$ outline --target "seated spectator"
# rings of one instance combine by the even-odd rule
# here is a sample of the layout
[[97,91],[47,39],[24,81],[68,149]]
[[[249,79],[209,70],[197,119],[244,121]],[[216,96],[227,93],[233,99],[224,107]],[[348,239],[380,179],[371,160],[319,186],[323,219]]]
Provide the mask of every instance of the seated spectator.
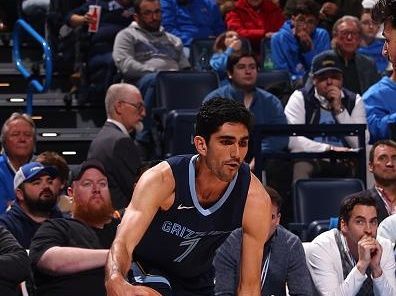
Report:
[[362,30],[361,24],[358,18],[346,15],[337,20],[334,25],[333,30],[333,37],[332,44],[335,52],[336,52],[343,71],[344,81],[344,86],[348,89],[356,93],[361,94],[380,79],[380,76],[373,60],[357,52],[361,42]]
[[367,194],[347,196],[341,203],[338,229],[332,229],[321,234],[312,241],[309,254],[307,254],[308,262],[313,281],[320,295],[388,295],[396,295],[395,260],[393,254],[392,245],[390,241],[377,236],[377,205],[375,200]]
[[[205,97],[204,102],[217,97],[222,97],[231,99],[242,102],[250,111],[254,116],[255,124],[285,124],[287,123],[283,108],[279,99],[273,95],[261,89],[256,87],[258,64],[254,54],[243,53],[239,55],[234,55],[229,58],[227,62],[227,72],[230,83],[215,90],[210,93]],[[274,151],[279,151],[283,149],[287,146],[288,139],[281,137],[271,137],[263,140],[262,145],[262,149],[267,152]]]
[[79,296],[93,295],[97,296],[106,295],[104,284],[104,267],[108,251],[114,238],[119,221],[112,218],[113,210],[111,203],[106,174],[102,164],[95,160],[89,160],[83,163],[77,176],[68,190],[68,194],[73,197],[72,218],[52,219],[45,222],[37,232],[32,241],[29,253],[32,263],[38,296],[51,295],[68,295]]
[[21,246],[7,229],[0,225],[0,260],[1,264],[0,273],[0,295],[7,296],[18,296],[20,283],[28,279],[30,275],[30,262],[26,250]]
[[[265,244],[263,257],[261,277],[261,295],[286,295],[286,284],[290,295],[304,295],[309,296],[313,295],[313,290],[311,277],[307,266],[303,247],[299,238],[287,230],[279,224],[281,216],[280,212],[282,200],[278,192],[267,186],[265,188],[270,195],[272,206],[272,215],[270,237]],[[239,228],[232,232],[225,242],[220,246],[213,261],[215,272],[215,295],[236,295],[240,273],[240,257],[242,241],[242,230]]]
[[364,9],[360,17],[361,27],[362,25],[362,35],[360,47],[358,49],[358,53],[365,55],[371,58],[375,61],[376,66],[379,73],[384,73],[388,65],[388,61],[382,54],[382,49],[385,42],[383,38],[376,38],[380,28],[380,24],[374,22],[371,17],[371,9]]
[[[189,48],[193,39],[215,37],[226,30],[219,8],[215,1],[211,0],[161,0],[162,24],[166,31],[178,37],[182,40],[184,47]],[[189,55],[188,48],[185,53]]]
[[59,72],[65,75],[71,75],[76,69],[76,64],[81,62],[78,58],[78,56],[76,48],[81,46],[76,45],[79,41],[79,37],[73,29],[67,25],[65,18],[72,10],[78,8],[86,2],[85,0],[71,0],[67,1],[59,0],[51,0],[50,3],[46,19],[46,38],[51,48],[53,64],[53,72]]
[[133,190],[133,185],[137,180],[139,169],[142,165],[140,151],[129,134],[141,130],[141,121],[145,114],[144,104],[140,92],[136,87],[129,84],[113,84],[108,90],[106,95],[105,104],[107,116],[107,120],[101,130],[92,142],[88,152],[88,159],[93,158],[98,160],[105,165],[107,172],[109,190],[110,190],[113,207],[116,209],[122,209],[127,207],[130,201]]
[[8,211],[0,216],[0,224],[4,225],[14,236],[17,240],[25,249],[29,249],[32,238],[37,230],[44,221],[50,218],[57,218],[63,216],[56,206],[57,200],[57,193],[55,190],[54,178],[58,176],[57,170],[53,167],[43,165],[37,162],[31,162],[21,167],[16,174],[14,180],[14,186],[16,194],[16,200]]
[[58,176],[53,179],[53,187],[58,199],[57,204],[60,211],[66,216],[70,215],[71,209],[71,198],[65,194],[66,192],[66,186],[69,179],[69,175],[70,171],[67,163],[65,159],[56,152],[46,151],[41,153],[37,156],[36,161],[41,163],[45,166],[52,166],[56,168],[58,172]]
[[85,26],[88,30],[88,25],[96,21],[91,15],[89,9],[89,5],[98,5],[101,7],[100,20],[97,32],[89,34],[88,46],[86,56],[88,81],[92,87],[92,93],[89,98],[91,100],[97,100],[99,94],[102,99],[107,88],[112,84],[116,70],[112,56],[112,52],[115,38],[118,32],[127,27],[132,21],[133,10],[132,7],[132,0],[118,0],[104,1],[90,0],[79,7],[71,11],[67,17],[67,24],[74,28],[80,26]]
[[371,148],[369,154],[369,171],[373,174],[374,180],[374,187],[367,190],[377,202],[378,208],[378,221],[379,223],[391,214],[396,214],[396,142],[389,140],[379,140]]
[[[332,29],[335,22],[340,18],[345,15],[350,15],[354,16],[359,17],[361,12],[362,6],[362,0],[316,0],[321,6],[319,18],[319,26],[327,30],[331,34]],[[288,2],[295,1],[300,1],[298,0],[288,0]]]
[[218,73],[220,81],[222,82],[226,79],[227,75],[226,70],[228,58],[233,54],[239,54],[241,50],[242,43],[237,32],[233,31],[227,31],[222,33],[216,38],[213,49],[213,54],[210,60],[210,67]]
[[236,31],[240,36],[249,40],[252,46],[253,51],[258,55],[260,48],[261,39],[266,38],[270,38],[272,34],[278,31],[282,25],[285,19],[279,6],[268,0],[238,0],[235,5],[235,8],[231,11],[227,13],[226,18],[227,29]]
[[128,27],[118,33],[115,40],[113,51],[113,58],[118,69],[126,81],[135,84],[140,90],[144,100],[146,108],[146,116],[143,122],[145,127],[144,132],[137,135],[137,140],[149,150],[153,148],[154,144],[151,135],[151,126],[153,125],[151,115],[151,110],[154,104],[155,92],[155,80],[156,74],[160,71],[188,69],[190,65],[186,57],[183,52],[183,44],[179,38],[165,31],[161,24],[161,9],[159,0],[138,0],[134,2],[135,9],[134,22]]
[[35,124],[28,114],[13,113],[4,123],[1,132],[1,137],[2,149],[0,157],[0,214],[5,212],[6,209],[15,198],[15,194],[13,182],[16,171],[23,165],[31,161],[36,140],[36,135]]
[[[365,112],[363,102],[360,96],[344,87],[343,78],[343,72],[337,56],[331,51],[325,51],[314,58],[311,69],[312,83],[307,82],[304,88],[295,91],[290,97],[285,108],[285,113],[289,124],[349,124],[366,123]],[[352,148],[358,148],[358,142],[356,137],[347,137],[343,138],[333,137],[318,137],[311,139],[301,136],[289,137],[289,149],[293,152],[323,152],[327,151],[342,152],[348,151]],[[295,163],[294,167],[293,180],[304,178],[323,176],[328,177],[333,176],[342,177],[351,176],[353,169],[350,165],[343,162],[330,163],[328,160],[303,160]]]
[[317,27],[319,12],[319,5],[312,0],[304,0],[293,3],[294,5],[287,4],[284,10],[285,14],[289,19],[283,25],[278,32],[273,35],[271,39],[271,57],[275,69],[284,70],[288,70],[291,74],[292,79],[295,84],[302,86],[304,79],[308,73],[311,66],[312,60],[316,55],[326,50],[330,49],[330,38],[326,30]]
[[139,80],[147,74],[162,71],[184,69],[190,67],[189,63],[182,50],[182,43],[179,38],[165,31],[161,25],[161,11],[159,0],[139,0],[135,2],[135,13],[134,17],[135,21],[127,28],[117,34],[113,50],[113,57],[117,67],[127,81],[139,84]]

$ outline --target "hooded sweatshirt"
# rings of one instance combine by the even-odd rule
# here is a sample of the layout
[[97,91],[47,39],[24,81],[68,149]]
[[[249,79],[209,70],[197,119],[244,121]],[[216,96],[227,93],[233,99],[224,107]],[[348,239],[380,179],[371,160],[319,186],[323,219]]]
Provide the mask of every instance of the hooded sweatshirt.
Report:
[[326,30],[316,27],[311,36],[313,45],[313,47],[310,51],[302,52],[299,43],[292,30],[292,21],[286,21],[278,32],[271,37],[271,49],[272,59],[275,69],[284,70],[288,70],[291,74],[297,78],[303,77],[310,69],[313,57],[326,50],[330,49],[330,39]]

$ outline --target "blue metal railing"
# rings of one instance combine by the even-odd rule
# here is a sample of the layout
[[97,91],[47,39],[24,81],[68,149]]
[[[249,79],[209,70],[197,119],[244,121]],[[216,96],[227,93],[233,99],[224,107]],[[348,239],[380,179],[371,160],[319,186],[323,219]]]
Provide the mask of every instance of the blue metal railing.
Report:
[[[50,85],[52,80],[52,57],[50,48],[47,41],[30,26],[27,22],[20,18],[15,24],[12,36],[13,44],[13,52],[12,50],[13,60],[17,69],[29,83],[27,88],[26,109],[26,114],[32,115],[33,105],[33,93],[36,92],[41,93],[46,91]],[[21,56],[21,43],[20,38],[22,30],[26,31],[29,35],[33,37],[42,47],[44,55],[43,57],[44,61],[45,69],[45,79],[43,84],[36,78],[32,72],[27,69],[23,63]]]

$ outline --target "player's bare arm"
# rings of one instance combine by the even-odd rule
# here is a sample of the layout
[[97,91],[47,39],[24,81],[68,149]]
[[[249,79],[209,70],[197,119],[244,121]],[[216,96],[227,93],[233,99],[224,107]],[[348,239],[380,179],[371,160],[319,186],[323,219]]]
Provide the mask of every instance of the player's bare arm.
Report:
[[116,236],[109,253],[106,264],[106,275],[105,282],[108,296],[125,295],[145,295],[138,291],[139,286],[133,286],[126,282],[125,278],[130,268],[132,260],[132,253],[146,231],[158,209],[167,209],[173,204],[173,194],[175,185],[171,169],[168,163],[163,162],[144,173],[137,184],[130,203],[118,228]]
[[255,175],[251,174],[251,181],[245,206],[242,224],[243,232],[243,236],[241,258],[241,265],[240,280],[238,290],[238,296],[247,295],[251,296],[256,295],[261,295],[261,288],[260,279],[263,250],[265,242],[268,238],[270,230],[271,218],[271,202],[268,194],[261,183]]

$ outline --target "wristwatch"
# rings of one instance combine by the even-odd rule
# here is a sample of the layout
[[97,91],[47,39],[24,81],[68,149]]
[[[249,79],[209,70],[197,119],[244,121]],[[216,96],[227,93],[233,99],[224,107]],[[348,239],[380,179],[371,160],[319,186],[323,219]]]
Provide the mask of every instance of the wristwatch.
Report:
[[336,115],[343,113],[341,112],[344,112],[345,109],[342,105],[341,107],[338,111],[334,111],[332,112]]

